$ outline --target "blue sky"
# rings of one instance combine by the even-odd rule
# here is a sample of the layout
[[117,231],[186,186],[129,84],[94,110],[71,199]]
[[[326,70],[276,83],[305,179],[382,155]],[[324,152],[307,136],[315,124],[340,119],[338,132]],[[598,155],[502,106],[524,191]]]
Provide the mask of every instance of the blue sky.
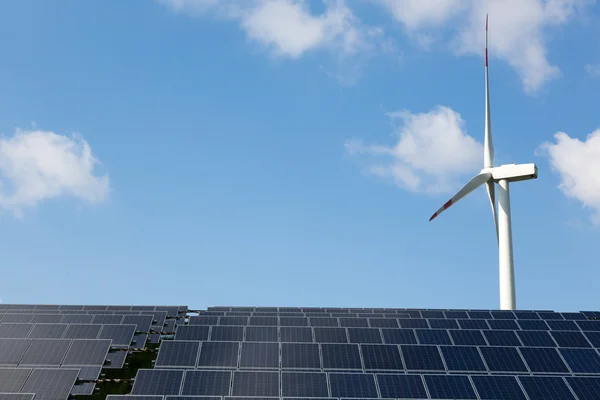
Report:
[[597,310],[600,192],[600,122],[596,108],[600,98],[600,29],[598,4],[588,0],[550,0],[442,1],[435,7],[419,1],[252,1],[235,3],[213,0],[75,1],[50,2],[25,0],[0,4],[0,253],[2,257],[1,300],[6,303],[186,304],[192,307],[223,305],[473,308],[498,308],[498,253],[486,190],[479,189],[430,224],[430,215],[481,168],[484,119],[483,48],[485,11],[490,12],[490,63],[492,126],[497,163],[537,163],[540,178],[511,186],[518,309]]

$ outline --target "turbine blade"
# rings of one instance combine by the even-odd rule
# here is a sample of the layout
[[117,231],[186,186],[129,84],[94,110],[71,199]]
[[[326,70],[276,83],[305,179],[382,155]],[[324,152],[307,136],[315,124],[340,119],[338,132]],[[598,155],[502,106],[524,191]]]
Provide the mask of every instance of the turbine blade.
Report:
[[490,180],[486,182],[486,187],[491,206],[493,218],[494,218],[494,222],[496,233],[497,241],[499,242],[498,228],[497,219],[496,207],[495,196],[495,183],[491,180]]
[[492,139],[491,125],[490,106],[489,84],[488,69],[488,17],[486,13],[486,26],[485,43],[486,47],[485,50],[485,124],[484,147],[484,168],[489,168],[493,167],[494,161],[494,151]]
[[486,182],[489,181],[492,176],[491,172],[482,172],[473,178],[461,189],[454,196],[432,215],[429,221],[431,221],[451,206],[458,202],[461,199],[481,185]]

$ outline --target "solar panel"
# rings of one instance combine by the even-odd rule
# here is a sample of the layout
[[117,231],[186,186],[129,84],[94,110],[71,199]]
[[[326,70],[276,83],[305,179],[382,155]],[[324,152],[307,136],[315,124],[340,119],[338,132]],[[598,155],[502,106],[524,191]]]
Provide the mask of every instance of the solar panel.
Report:
[[33,399],[35,395],[34,393],[26,394],[28,393],[0,393],[0,400],[33,400]]
[[379,329],[373,328],[347,328],[348,337],[350,343],[382,343],[382,337]]
[[570,372],[555,348],[545,348],[523,347],[519,349],[523,357],[531,372],[541,372],[558,373],[560,372],[566,373]]
[[430,327],[434,329],[459,329],[458,322],[454,319],[429,319],[428,322]]
[[245,330],[245,340],[253,342],[274,342],[279,341],[278,334],[278,328],[270,326],[260,326],[262,327],[254,326],[248,326]]
[[420,328],[425,329],[430,328],[426,319],[400,319],[399,322],[401,328]]
[[600,373],[600,357],[596,351],[591,349],[567,348],[563,348],[558,350],[573,373],[592,374],[592,373],[596,374]]
[[27,339],[0,339],[0,366],[14,366],[16,367],[22,358],[30,344],[31,340]]
[[484,363],[481,357],[477,347],[471,346],[441,346],[440,349],[442,353],[446,366],[449,371],[459,372],[474,371],[487,371]]
[[279,329],[280,333],[280,340],[283,342],[313,342],[313,335],[311,327],[282,327]]
[[316,317],[314,318],[310,318],[310,325],[314,327],[339,327],[339,322],[337,318],[320,317]]
[[578,347],[580,348],[591,347],[591,346],[585,337],[581,332],[567,331],[551,331],[550,333],[554,339],[557,343],[559,347]]
[[514,331],[506,330],[488,330],[483,332],[489,345],[494,346],[520,346],[522,345]]
[[417,340],[413,329],[382,329],[381,331],[385,343],[390,344],[416,344]]
[[535,331],[522,331],[516,332],[524,346],[549,347],[556,347],[556,344],[550,335],[547,331]]
[[257,342],[244,342],[241,347],[240,368],[279,368],[279,343]]
[[364,344],[360,346],[364,363],[364,368],[367,370],[403,370],[404,368],[399,350],[396,345],[374,345]]
[[420,344],[427,344],[448,345],[452,344],[448,331],[440,329],[415,329],[418,340]]
[[175,395],[179,394],[180,388],[183,380],[184,372],[183,370],[172,370],[150,369],[140,369],[137,374],[132,389],[131,394],[142,395]]
[[333,328],[317,327],[313,329],[314,331],[314,337],[316,342],[323,343],[348,343],[346,331],[344,328]]
[[576,395],[579,400],[597,400],[600,396],[600,378],[594,377],[566,377],[568,384]]
[[240,344],[239,342],[202,342],[202,345],[200,349],[200,353],[197,366],[202,367],[228,367],[235,368],[238,364],[238,356]]
[[420,375],[379,374],[378,374],[376,376],[382,399],[383,398],[410,399],[426,399],[428,398],[423,381]]
[[399,325],[396,319],[388,318],[370,318],[369,320],[369,324],[371,327],[378,328],[399,328]]
[[5,314],[0,322],[5,323],[28,323],[32,321],[34,315],[32,314],[18,314],[8,313],[6,314]]
[[426,345],[401,345],[400,347],[407,370],[419,370],[423,371],[432,370],[445,370],[445,368],[439,351],[436,346]]
[[285,369],[287,368],[292,369],[320,369],[321,367],[319,348],[319,344],[309,343],[281,343],[281,367]]
[[488,345],[483,335],[480,330],[459,329],[459,330],[448,330],[454,344],[459,345]]
[[486,320],[480,319],[464,320],[460,319],[462,320],[457,320],[458,323],[462,329],[470,329],[474,330],[481,329],[490,329],[489,325],[487,324]]
[[25,368],[20,369],[6,368],[0,368],[0,392],[18,392],[23,386],[25,382],[29,376],[32,370]]
[[26,338],[31,330],[35,324],[27,323],[0,323],[0,338]]
[[549,330],[549,327],[545,321],[541,320],[520,320],[516,322],[520,327],[523,330]]
[[330,373],[329,377],[332,397],[347,398],[361,398],[365,399],[378,397],[374,377],[372,374],[354,374]]
[[526,400],[526,397],[521,388],[515,376],[497,376],[475,375],[471,377],[471,378],[481,400]]
[[126,347],[130,346],[132,340],[135,332],[136,326],[134,325],[103,325],[102,329],[97,337],[100,339],[112,339],[112,347]]
[[166,341],[162,342],[155,364],[158,367],[194,368],[196,364],[198,352],[200,348],[200,341],[181,341],[177,340],[175,341]]
[[30,345],[20,361],[20,366],[60,366],[71,344],[71,340],[63,339],[32,339]]
[[323,343],[321,347],[323,366],[326,369],[362,369],[362,366],[359,348],[358,344],[339,344]]
[[61,314],[34,314],[32,320],[29,322],[36,323],[57,323],[61,322],[62,316]]
[[521,376],[519,379],[524,389],[530,400],[563,400],[574,399],[574,398],[565,381],[560,377],[548,377],[526,376]]
[[516,348],[512,347],[478,347],[488,367],[491,372],[527,372],[527,369],[521,357]]
[[97,338],[103,325],[79,324],[71,324],[67,329],[63,337],[63,338],[74,339],[93,339]]
[[175,340],[182,340],[203,341],[208,340],[210,330],[210,326],[194,325],[183,325],[177,327],[175,336]]
[[65,400],[67,399],[79,373],[79,369],[34,369],[29,376],[20,391],[23,393],[35,393],[36,400]]
[[437,399],[477,399],[477,398],[468,376],[456,375],[426,375],[424,378],[431,397]]
[[103,365],[111,345],[111,340],[78,339],[73,341],[62,363],[63,366],[82,366]]
[[80,323],[85,324],[89,324],[91,323],[94,316],[89,314],[67,314],[62,316],[61,323],[72,324]]
[[49,339],[54,338],[58,339],[62,337],[68,326],[67,324],[43,323],[36,323],[32,330],[29,333],[28,337],[38,339]]
[[153,320],[153,316],[147,315],[126,315],[121,322],[124,324],[129,324],[136,325],[136,332],[149,332]]
[[213,326],[211,329],[210,341],[242,341],[244,334],[244,326]]
[[195,370],[195,371],[186,371],[183,387],[181,393],[183,395],[214,396],[225,396],[229,395],[229,391],[232,373],[229,371],[221,371]]
[[232,392],[233,396],[256,396],[279,397],[279,389],[280,385],[278,372],[237,371],[236,371],[234,372]]
[[299,372],[284,372],[281,374],[282,392],[282,396],[287,397],[328,397],[327,376],[325,373]]

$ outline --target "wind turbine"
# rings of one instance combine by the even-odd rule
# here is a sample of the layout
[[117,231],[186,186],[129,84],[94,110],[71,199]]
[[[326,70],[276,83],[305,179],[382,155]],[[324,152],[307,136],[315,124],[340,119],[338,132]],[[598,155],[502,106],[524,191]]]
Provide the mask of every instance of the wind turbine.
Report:
[[[430,221],[480,186],[485,184],[490,202],[495,225],[499,251],[500,308],[504,310],[514,310],[516,305],[514,267],[511,222],[511,217],[509,183],[537,178],[538,172],[537,166],[533,163],[525,164],[508,164],[494,167],[494,151],[492,142],[490,112],[490,104],[488,74],[488,18],[486,14],[485,85],[485,120],[484,153],[484,167],[477,176],[473,178],[453,197],[431,216]],[[498,197],[498,213],[496,209],[495,188],[496,182],[499,186]]]

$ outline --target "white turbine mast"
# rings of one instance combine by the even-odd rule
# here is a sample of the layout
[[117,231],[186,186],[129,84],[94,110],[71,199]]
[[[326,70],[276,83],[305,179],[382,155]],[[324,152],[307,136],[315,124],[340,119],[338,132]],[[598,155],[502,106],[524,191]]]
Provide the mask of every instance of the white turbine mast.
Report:
[[[451,206],[483,184],[485,184],[490,202],[495,225],[499,251],[499,275],[500,297],[500,308],[504,310],[512,310],[516,309],[514,266],[512,241],[511,218],[509,183],[537,178],[538,174],[537,166],[533,163],[525,164],[508,164],[494,167],[494,153],[491,130],[490,105],[488,74],[488,17],[486,14],[485,85],[485,113],[484,146],[484,167],[479,174],[470,180],[462,189],[431,216],[429,222]],[[495,194],[495,183],[499,184],[498,201],[498,213],[496,209]]]

